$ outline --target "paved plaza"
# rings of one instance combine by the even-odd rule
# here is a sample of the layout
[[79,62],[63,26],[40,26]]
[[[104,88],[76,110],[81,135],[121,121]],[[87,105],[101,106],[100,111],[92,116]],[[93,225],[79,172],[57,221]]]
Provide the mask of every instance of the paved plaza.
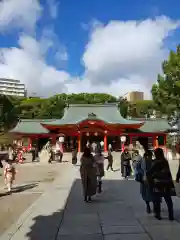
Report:
[[48,185],[47,189],[29,209],[25,211],[16,224],[11,226],[5,234],[1,236],[0,240],[72,240],[82,240],[80,239],[92,240],[159,240],[157,239],[166,240],[170,239],[173,240],[179,239],[180,233],[180,198],[174,198],[175,215],[176,221],[169,222],[167,218],[167,209],[163,204],[162,221],[155,220],[152,215],[147,216],[144,204],[139,193],[139,184],[132,179],[126,180],[121,179],[119,159],[117,156],[114,168],[115,172],[107,171],[103,184],[103,193],[94,197],[92,203],[84,203],[82,195],[81,183],[79,175],[79,166],[72,166],[71,163],[63,163],[61,167],[65,170],[56,178],[52,184]]

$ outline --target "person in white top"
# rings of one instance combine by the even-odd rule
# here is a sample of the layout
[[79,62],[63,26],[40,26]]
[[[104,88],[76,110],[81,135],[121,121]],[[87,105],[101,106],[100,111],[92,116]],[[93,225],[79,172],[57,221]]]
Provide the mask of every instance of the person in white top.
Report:
[[98,186],[98,192],[101,193],[102,191],[102,177],[105,175],[104,170],[104,160],[105,160],[104,156],[99,148],[98,150],[94,157],[95,159],[95,161],[97,166],[97,170]]

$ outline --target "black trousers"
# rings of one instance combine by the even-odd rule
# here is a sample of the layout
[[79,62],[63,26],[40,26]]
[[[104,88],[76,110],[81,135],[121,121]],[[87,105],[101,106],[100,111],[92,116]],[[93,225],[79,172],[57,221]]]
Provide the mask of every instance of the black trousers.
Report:
[[[173,212],[173,204],[171,196],[167,195],[165,195],[163,196],[165,201],[167,205],[169,216],[171,218],[173,218],[174,213]],[[154,208],[156,216],[157,216],[159,217],[161,213],[161,198],[159,197],[154,203]]]
[[60,152],[59,158],[59,162],[62,162],[63,155],[64,154]]
[[32,162],[36,160],[36,154],[35,150],[32,150]]
[[176,182],[179,182],[180,176],[180,163],[179,165],[176,177]]
[[107,171],[110,167],[111,170],[113,170],[113,166],[112,168],[113,163],[109,162],[107,167]]

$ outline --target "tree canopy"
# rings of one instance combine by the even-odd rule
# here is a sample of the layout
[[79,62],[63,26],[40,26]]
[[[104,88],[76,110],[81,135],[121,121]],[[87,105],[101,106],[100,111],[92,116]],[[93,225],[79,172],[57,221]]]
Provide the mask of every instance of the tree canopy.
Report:
[[177,51],[172,51],[170,52],[168,60],[165,60],[162,65],[163,74],[161,75],[159,74],[157,79],[157,83],[152,86],[152,90],[151,91],[153,99],[156,109],[160,110],[161,112],[170,116],[175,112],[176,112],[180,113],[180,46],[178,46],[176,50]]
[[30,119],[35,118],[39,119],[58,118],[58,119],[62,117],[64,112],[64,108],[69,104],[91,104],[118,103],[120,114],[125,118],[128,116],[135,118],[136,117],[144,117],[147,112],[153,107],[152,101],[141,101],[134,103],[130,103],[125,99],[121,97],[117,98],[111,95],[103,93],[93,93],[67,94],[63,93],[59,94],[53,96],[49,98],[37,98],[39,97],[32,98],[28,98],[10,97],[2,95],[1,94],[0,103],[3,107],[3,113],[1,117],[1,124],[5,129],[9,129],[11,127],[15,125],[19,118],[24,119]]

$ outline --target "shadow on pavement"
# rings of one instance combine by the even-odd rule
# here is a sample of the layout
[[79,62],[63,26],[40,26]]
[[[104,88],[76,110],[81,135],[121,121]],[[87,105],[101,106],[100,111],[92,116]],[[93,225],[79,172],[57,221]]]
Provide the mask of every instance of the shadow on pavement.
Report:
[[[73,184],[65,205],[65,209],[57,209],[57,211],[48,216],[39,215],[33,219],[34,224],[31,226],[31,230],[26,235],[27,239],[32,240],[80,240],[84,239],[89,240],[98,240],[107,239],[103,237],[107,234],[116,234],[112,232],[108,233],[108,228],[121,225],[122,234],[129,234],[127,227],[128,225],[131,229],[131,234],[136,234],[136,237],[138,237],[137,229],[141,229],[141,234],[146,234],[145,228],[143,224],[151,223],[156,224],[154,217],[151,215],[147,216],[144,203],[141,198],[139,190],[139,184],[133,180],[103,180],[103,193],[93,197],[92,203],[85,203],[83,200],[81,183],[81,179],[76,179]],[[167,211],[165,207],[162,214],[163,218],[167,218]],[[163,219],[162,221],[169,222]],[[146,238],[138,238],[141,239],[148,239]],[[178,213],[175,215],[179,215],[179,211]],[[180,209],[176,210],[180,211]]]
[[4,192],[6,193],[0,193],[0,197],[4,197],[10,195],[10,193],[8,192]]
[[38,183],[32,183],[30,184],[22,185],[14,187],[13,186],[12,193],[17,193],[21,192],[34,188],[38,186]]

